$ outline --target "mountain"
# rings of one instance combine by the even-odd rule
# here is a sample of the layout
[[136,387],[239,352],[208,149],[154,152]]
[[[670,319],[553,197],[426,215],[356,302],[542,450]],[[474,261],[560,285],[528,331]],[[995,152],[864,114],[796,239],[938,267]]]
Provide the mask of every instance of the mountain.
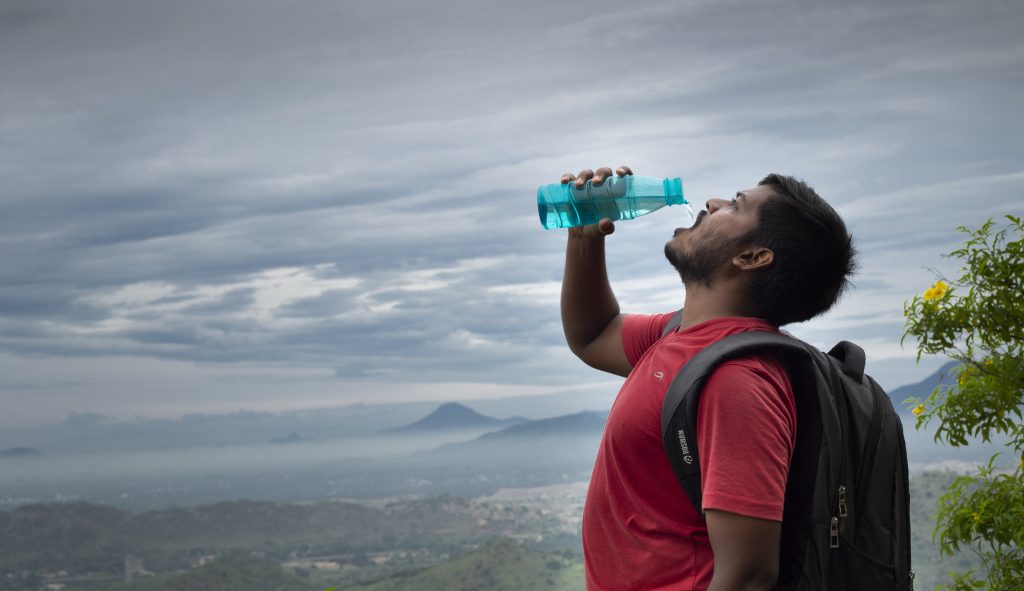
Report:
[[28,447],[44,451],[43,456],[52,457],[67,453],[106,452],[142,452],[267,444],[270,438],[296,433],[309,442],[321,442],[348,438],[374,436],[379,430],[418,420],[436,407],[437,403],[411,402],[370,405],[354,405],[297,410],[278,413],[247,411],[243,410],[224,414],[189,414],[178,419],[138,418],[124,420],[87,413],[72,413],[64,422],[0,430],[0,450],[13,447]]
[[0,458],[25,458],[38,456],[41,454],[34,449],[26,447],[15,447],[0,451]]
[[292,432],[289,435],[281,437],[275,437],[271,438],[270,443],[275,444],[285,444],[303,442],[308,441],[297,433]]
[[553,436],[586,435],[601,436],[608,415],[608,411],[585,411],[578,413],[545,419],[529,421],[507,427],[499,431],[484,434],[479,437],[478,441],[498,441],[523,438],[541,438]]
[[583,470],[584,478],[594,464],[594,459],[608,415],[607,411],[585,411],[580,413],[521,423],[500,430],[482,434],[474,439],[446,444],[428,452],[422,452],[413,456],[423,460],[424,465],[430,461],[468,466],[479,465],[494,469],[499,466],[528,466],[540,470],[541,464],[558,465],[567,473]]
[[503,420],[483,415],[461,404],[455,403],[444,403],[427,416],[410,424],[382,431],[381,433],[419,432],[469,429],[490,429],[499,428],[526,421],[519,417],[515,417]]
[[910,414],[910,410],[906,407],[904,401],[909,398],[926,399],[938,385],[953,385],[956,380],[956,375],[952,370],[958,365],[956,361],[951,361],[919,382],[898,387],[888,392],[894,406],[901,415]]

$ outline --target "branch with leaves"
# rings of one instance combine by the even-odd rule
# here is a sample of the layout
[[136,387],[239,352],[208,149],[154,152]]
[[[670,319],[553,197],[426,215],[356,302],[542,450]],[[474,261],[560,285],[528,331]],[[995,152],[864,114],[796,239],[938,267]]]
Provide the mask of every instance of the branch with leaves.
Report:
[[904,340],[909,337],[917,342],[917,355],[943,355],[958,361],[956,383],[939,387],[925,400],[910,400],[919,430],[933,421],[938,423],[934,439],[959,448],[978,438],[989,443],[995,437],[1006,437],[1013,460],[1007,468],[994,457],[977,474],[959,477],[938,502],[935,537],[946,554],[969,548],[981,556],[986,573],[953,573],[949,588],[958,591],[981,589],[1024,589],[1024,226],[1020,217],[1007,215],[1007,226],[999,230],[991,219],[976,230],[959,227],[967,236],[963,246],[947,255],[963,263],[957,278],[940,277],[931,287],[905,304]]

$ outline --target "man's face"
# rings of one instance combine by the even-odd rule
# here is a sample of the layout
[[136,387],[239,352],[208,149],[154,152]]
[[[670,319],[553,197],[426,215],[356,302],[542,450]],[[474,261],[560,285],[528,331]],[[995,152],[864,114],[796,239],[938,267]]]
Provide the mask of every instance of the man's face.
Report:
[[707,201],[707,210],[700,212],[694,225],[688,229],[679,228],[665,247],[665,254],[671,264],[675,267],[686,284],[700,282],[710,287],[715,277],[730,265],[742,248],[749,245],[758,226],[758,208],[775,193],[770,186],[763,185],[754,188],[740,191],[733,200],[714,199]]

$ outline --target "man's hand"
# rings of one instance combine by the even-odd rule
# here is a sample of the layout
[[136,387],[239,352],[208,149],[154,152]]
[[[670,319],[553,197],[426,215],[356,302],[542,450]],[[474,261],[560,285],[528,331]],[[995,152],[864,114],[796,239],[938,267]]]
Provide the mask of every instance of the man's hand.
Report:
[[[576,188],[582,188],[589,179],[594,186],[599,186],[613,174],[612,168],[604,167],[595,170],[587,169],[580,171],[577,176],[570,173],[562,174],[561,183],[566,184],[574,181]],[[568,229],[570,236],[582,238],[588,238],[601,237],[612,234],[615,230],[613,222],[608,218],[602,218],[597,224],[573,227]],[[628,166],[623,165],[617,168],[613,173],[621,177],[634,174]]]

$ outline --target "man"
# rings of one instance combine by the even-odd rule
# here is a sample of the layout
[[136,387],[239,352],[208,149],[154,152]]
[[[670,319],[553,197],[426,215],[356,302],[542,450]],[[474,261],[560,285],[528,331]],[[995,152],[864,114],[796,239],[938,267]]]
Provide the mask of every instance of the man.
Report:
[[[727,335],[750,330],[777,331],[780,325],[809,319],[828,310],[845,290],[856,263],[852,239],[838,214],[803,182],[782,175],[769,175],[756,187],[738,192],[733,200],[711,199],[690,229],[677,229],[665,248],[665,255],[678,272],[685,287],[682,323],[674,332],[661,336],[672,313],[650,316],[621,314],[608,280],[605,264],[605,237],[615,230],[610,220],[569,230],[561,300],[563,327],[569,348],[588,365],[627,378],[612,406],[593,472],[583,516],[583,539],[588,590],[769,590],[778,578],[780,533],[786,481],[796,435],[796,415],[791,384],[779,360],[768,357],[739,358],[722,364],[707,382],[699,404],[697,432],[703,491],[703,512],[695,511],[677,481],[662,446],[660,407],[668,387],[681,366],[698,351]],[[562,182],[601,184],[613,171],[605,168],[562,176]],[[619,167],[617,175],[633,174],[628,167]]]

